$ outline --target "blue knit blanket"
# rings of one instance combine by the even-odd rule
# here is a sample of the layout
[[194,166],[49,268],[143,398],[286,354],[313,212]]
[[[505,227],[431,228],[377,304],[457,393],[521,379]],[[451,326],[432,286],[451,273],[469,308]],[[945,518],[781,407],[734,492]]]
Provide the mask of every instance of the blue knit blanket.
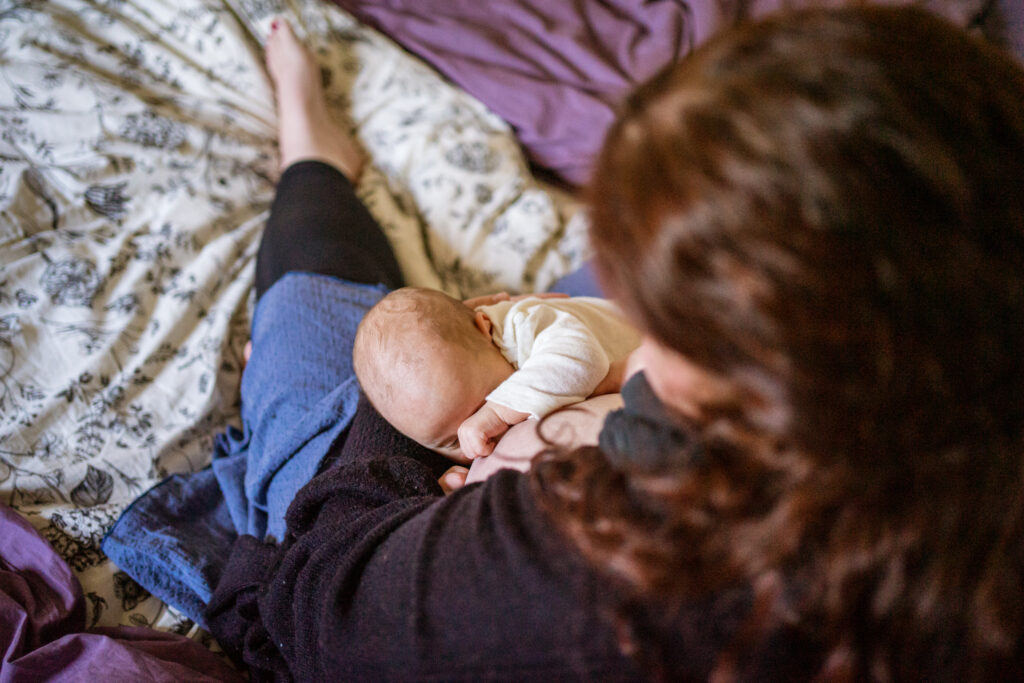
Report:
[[218,436],[211,466],[197,473],[173,475],[147,492],[128,508],[105,538],[101,549],[121,568],[152,593],[198,622],[219,578],[228,549],[239,534],[247,534],[270,541],[283,538],[285,513],[299,488],[311,480],[334,443],[344,436],[356,409],[359,391],[352,367],[352,346],[356,329],[364,314],[387,292],[383,287],[356,285],[327,276],[292,272],[274,284],[257,303],[252,329],[253,353],[244,372],[241,390],[243,430],[232,428]]

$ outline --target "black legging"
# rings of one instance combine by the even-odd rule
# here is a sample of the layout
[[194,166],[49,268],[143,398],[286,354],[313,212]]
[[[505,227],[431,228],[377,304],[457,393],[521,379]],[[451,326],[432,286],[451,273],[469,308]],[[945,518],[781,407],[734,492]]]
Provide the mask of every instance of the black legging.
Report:
[[257,257],[256,272],[256,294],[259,298],[281,277],[289,272],[298,271],[324,274],[363,284],[382,284],[392,289],[403,286],[404,281],[393,252],[379,225],[355,194],[354,188],[341,172],[329,165],[318,161],[300,161],[289,166],[281,176]]
[[[282,174],[257,256],[256,273],[256,293],[259,298],[280,278],[290,272],[307,272],[323,274],[362,284],[382,284],[392,289],[404,286],[404,281],[393,252],[379,225],[355,194],[352,184],[334,167],[318,161],[302,161],[291,165]],[[405,439],[394,432],[365,399],[361,399],[355,420],[372,425],[362,432],[378,438],[384,432],[394,439]],[[453,464],[440,454],[417,447],[420,459],[438,476]],[[351,427],[342,432],[320,464],[318,471],[324,471],[334,463],[349,435]]]

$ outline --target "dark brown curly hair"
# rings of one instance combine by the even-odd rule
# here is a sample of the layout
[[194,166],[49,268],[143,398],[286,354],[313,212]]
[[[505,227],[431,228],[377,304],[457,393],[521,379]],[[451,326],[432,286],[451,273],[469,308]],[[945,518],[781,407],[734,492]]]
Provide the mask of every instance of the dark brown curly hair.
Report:
[[[671,612],[736,585],[752,587],[756,600],[736,641],[753,648],[783,627],[805,634],[824,648],[817,675],[825,680],[998,679],[1024,671],[1024,206],[1024,73],[1010,58],[921,9],[852,8],[788,13],[723,33],[634,92],[608,136],[589,191],[593,241],[601,280],[642,330],[653,339],[728,383],[730,397],[704,407],[696,430],[706,458],[650,471],[611,465],[597,448],[541,454],[535,462],[531,481],[544,509],[589,560],[623,587],[617,603],[620,620],[628,628],[640,604]],[[665,633],[633,628],[632,644],[655,672],[666,675]],[[726,648],[714,663],[719,677],[743,676],[738,650]]]

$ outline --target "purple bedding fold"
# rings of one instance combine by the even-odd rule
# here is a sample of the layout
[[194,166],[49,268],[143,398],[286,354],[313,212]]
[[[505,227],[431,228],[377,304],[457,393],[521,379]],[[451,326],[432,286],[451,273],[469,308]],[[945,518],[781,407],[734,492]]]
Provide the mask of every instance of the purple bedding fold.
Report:
[[618,0],[614,2],[529,0],[336,0],[337,4],[376,27],[425,60],[484,103],[513,126],[530,159],[573,185],[584,183],[604,133],[613,118],[615,104],[624,93],[668,63],[689,52],[717,21],[707,11],[714,3],[691,3],[680,0]]
[[[716,31],[744,17],[764,15],[783,8],[813,5],[841,5],[848,0],[551,0],[334,0],[339,6],[393,38],[477,98],[512,126],[531,161],[571,185],[584,185],[620,97],[666,64],[678,60]],[[920,4],[965,27],[975,27],[1004,44],[1024,50],[1024,23],[1020,0],[876,0],[885,4]]]
[[9,507],[0,503],[0,683],[60,681],[115,681],[140,680],[165,682],[190,681],[243,681],[230,666],[198,643],[181,636],[138,627],[85,629],[86,609],[81,587],[70,568],[32,526]]

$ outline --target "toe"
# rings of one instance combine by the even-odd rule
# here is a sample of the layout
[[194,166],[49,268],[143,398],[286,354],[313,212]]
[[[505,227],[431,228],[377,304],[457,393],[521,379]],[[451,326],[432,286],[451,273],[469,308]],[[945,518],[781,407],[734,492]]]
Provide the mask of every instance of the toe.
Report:
[[277,24],[277,30],[281,35],[283,39],[290,41],[295,41],[297,40],[290,24],[287,20],[279,17],[273,21]]

